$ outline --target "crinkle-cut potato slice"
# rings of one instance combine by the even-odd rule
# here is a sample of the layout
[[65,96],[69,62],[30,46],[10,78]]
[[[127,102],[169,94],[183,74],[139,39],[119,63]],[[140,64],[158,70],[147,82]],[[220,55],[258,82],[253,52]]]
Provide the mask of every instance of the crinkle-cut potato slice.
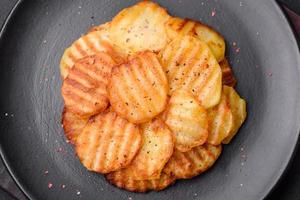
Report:
[[97,115],[90,119],[80,135],[78,137],[75,144],[76,152],[81,162],[88,170],[103,173],[108,173],[128,166],[140,148],[142,143],[142,139],[139,128],[135,125],[120,117],[116,113],[110,112]]
[[217,61],[219,62],[223,60],[225,56],[225,41],[223,37],[217,32],[212,28],[199,22],[188,19],[184,19],[173,17],[169,19],[169,20],[166,24],[168,37],[172,39],[174,39],[178,37],[186,35],[190,35],[195,36],[207,44],[211,50]]
[[233,116],[230,105],[229,98],[223,93],[222,92],[221,100],[219,104],[215,107],[208,110],[209,133],[209,135],[207,141],[207,142],[213,145],[217,145],[221,144],[223,140],[227,137],[228,137],[234,126]]
[[206,142],[208,135],[208,127],[207,112],[189,92],[182,90],[176,90],[172,95],[167,108],[166,113],[165,122],[174,134],[176,142],[175,143],[175,148],[183,152],[188,151],[194,147],[204,144]]
[[64,78],[66,78],[70,70],[74,65],[76,61],[87,56],[91,56],[97,54],[101,52],[105,52],[109,54],[113,58],[116,63],[121,63],[126,59],[126,55],[121,49],[114,45],[109,41],[108,35],[107,28],[100,29],[102,30],[89,32],[88,34],[84,35],[77,40],[69,47],[65,51],[61,59],[60,65],[61,75]]
[[151,190],[158,191],[162,190],[176,182],[175,181],[175,178],[163,173],[161,175],[158,179],[148,180],[141,180],[143,181],[136,180],[129,174],[123,170],[119,170],[108,174],[106,175],[106,179],[112,184],[120,188],[125,189],[129,191],[136,192],[146,192]]
[[142,139],[143,143],[141,148],[136,156],[133,160],[131,164],[122,170],[131,175],[134,180],[149,180],[158,179],[160,176],[163,168],[170,158],[173,152],[174,146],[174,141],[172,132],[168,128],[161,119],[156,119],[151,122],[146,123],[141,125],[142,135]]
[[168,78],[170,87],[169,94],[171,94],[177,89],[182,89],[191,92],[204,107],[207,108],[213,107],[219,103],[222,89],[222,73],[218,63],[205,43],[193,36],[184,36],[175,39],[166,46],[159,54],[160,59]]
[[230,107],[232,111],[234,124],[233,127],[233,128],[229,134],[223,141],[224,144],[228,144],[236,134],[239,129],[245,120],[246,118],[247,113],[246,108],[246,104],[245,100],[240,97],[236,91],[232,87],[224,86],[223,88],[223,92],[227,97],[229,100]]
[[102,31],[103,33],[103,37],[105,38],[109,38],[109,32],[110,26],[110,22],[106,22],[106,23],[96,26],[93,26],[93,27],[89,29],[88,33],[96,31]]
[[232,87],[234,87],[236,85],[236,81],[237,82],[229,63],[227,59],[225,57],[224,60],[219,63],[220,66],[222,71],[222,84],[225,85]]
[[88,118],[83,118],[69,111],[68,109],[64,108],[63,110],[61,122],[67,139],[71,141],[73,143],[75,143],[78,136],[79,135],[80,135],[83,129],[87,123],[88,122]]
[[86,57],[76,62],[74,66],[70,71],[67,77],[64,79],[62,87],[62,95],[64,99],[65,103],[65,107],[72,112],[81,116],[88,117],[97,114],[106,109],[109,103],[108,94],[106,88],[111,75],[112,70],[115,65],[114,60],[106,53],[101,52],[96,55]]
[[114,17],[111,23],[110,33],[109,35],[111,40],[117,45],[125,49],[127,53],[132,54],[141,51],[149,50],[152,51],[158,51],[166,45],[168,40],[167,35],[165,28],[165,24],[168,20],[170,16],[168,14],[165,9],[161,7],[157,4],[149,1],[142,1],[131,7],[122,10],[118,15]]
[[210,168],[215,162],[218,158],[221,153],[222,149],[221,145],[217,146],[215,146],[208,144],[204,144],[206,145],[196,147],[191,150],[187,152],[181,152],[177,150],[175,150],[172,156],[167,164],[164,169],[163,172],[178,179],[186,179],[191,178],[200,174],[204,172]]
[[147,51],[138,54],[130,61],[114,68],[110,82],[108,86],[109,99],[114,111],[131,122],[136,123],[142,123],[148,121],[153,118],[165,109],[167,103],[168,83],[166,76],[161,65],[160,64],[158,59],[154,53]]

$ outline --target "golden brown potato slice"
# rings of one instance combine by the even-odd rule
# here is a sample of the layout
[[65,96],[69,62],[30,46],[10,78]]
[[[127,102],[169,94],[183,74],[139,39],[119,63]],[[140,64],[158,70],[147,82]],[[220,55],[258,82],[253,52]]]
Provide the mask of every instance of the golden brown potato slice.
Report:
[[117,45],[125,49],[127,53],[131,54],[136,52],[148,50],[153,51],[157,51],[161,49],[166,45],[167,41],[167,36],[165,28],[165,24],[169,18],[169,16],[164,8],[161,8],[158,4],[148,1],[142,1],[131,7],[125,9],[121,11],[118,15],[114,17],[111,23],[110,34],[110,39]]
[[232,87],[224,86],[223,88],[223,92],[227,97],[229,100],[230,107],[232,111],[234,124],[233,127],[233,128],[229,134],[229,136],[225,138],[223,142],[224,144],[228,144],[236,134],[239,129],[245,120],[246,118],[247,113],[246,110],[246,103],[238,94]]
[[118,170],[120,171],[113,172],[106,175],[106,179],[112,184],[120,188],[125,189],[129,191],[136,192],[146,192],[152,190],[159,191],[164,189],[175,182],[175,178],[172,177],[163,173],[161,175],[158,179],[149,180],[145,180],[141,181],[135,180],[131,177],[131,174],[129,174],[122,170]]
[[88,118],[83,118],[69,111],[65,108],[63,110],[61,122],[67,139],[71,141],[73,143],[75,143],[76,140],[79,134],[80,134],[87,123],[88,122]]
[[161,62],[164,68],[168,78],[170,87],[170,95],[177,89],[183,89],[192,93],[205,108],[209,108],[218,104],[220,100],[222,85],[222,73],[219,65],[206,44],[200,40],[192,36],[184,36],[175,39],[170,43],[161,51],[160,56]]
[[73,43],[70,47],[66,49],[61,59],[60,66],[61,74],[63,78],[66,78],[70,69],[73,67],[76,61],[87,56],[91,56],[97,54],[101,52],[105,52],[109,54],[114,59],[116,63],[121,63],[126,59],[126,55],[121,51],[121,49],[112,44],[109,40],[108,35],[107,29],[104,25],[101,30],[97,31],[93,31],[81,37]]
[[207,141],[209,143],[213,145],[217,145],[221,144],[223,140],[227,137],[228,137],[234,126],[233,115],[230,106],[230,102],[228,96],[227,96],[223,93],[222,92],[221,100],[219,104],[215,107],[208,110],[209,131],[209,135]]
[[76,62],[75,66],[71,69],[69,74],[66,79],[64,79],[62,87],[62,95],[64,99],[66,108],[72,112],[81,116],[88,117],[97,114],[106,109],[108,105],[109,101],[107,92],[106,88],[111,75],[112,70],[115,64],[114,60],[106,53],[98,53],[97,55],[91,56],[86,57]]
[[166,76],[155,54],[148,51],[139,54],[127,63],[121,65],[113,69],[112,77],[109,84],[108,89],[110,102],[114,110],[121,116],[134,123],[142,123],[150,120],[164,110],[167,102],[167,98],[168,84]]
[[228,85],[226,86],[234,87],[236,85],[236,81],[237,82],[232,70],[232,69],[229,64],[229,63],[226,58],[218,64],[220,65],[222,72],[222,81],[223,85]]
[[175,150],[171,158],[165,167],[163,171],[165,173],[178,179],[184,179],[191,178],[200,174],[209,169],[215,162],[218,158],[221,153],[222,149],[221,145],[217,146],[215,146],[208,144],[204,144],[206,145],[196,147],[191,150],[187,152],[181,152],[177,150]]
[[134,180],[151,180],[159,178],[162,170],[166,163],[167,163],[173,152],[174,146],[174,141],[172,132],[171,132],[161,119],[157,119],[155,120],[141,125],[142,134],[142,138],[143,144],[139,152],[134,159],[130,165],[124,169],[122,169],[125,173],[130,175]]
[[201,145],[205,143],[208,136],[208,127],[207,112],[189,92],[182,90],[176,90],[172,95],[167,109],[166,111],[165,122],[174,134],[176,140],[175,145],[176,149],[183,152],[188,151],[194,147]]
[[135,125],[120,117],[116,113],[110,112],[102,114],[96,116],[89,121],[76,141],[76,152],[83,165],[89,170],[101,173],[108,173],[125,167],[130,164],[132,160],[140,148],[142,143],[142,139],[139,128]]
[[103,37],[108,38],[109,38],[109,32],[110,26],[110,22],[106,22],[106,23],[96,26],[93,26],[93,27],[89,29],[88,33],[96,31],[102,31],[103,33]]
[[187,19],[175,18],[170,18],[168,22],[167,23],[167,33],[169,38],[173,39],[179,37],[177,36],[190,35],[195,36],[207,44],[211,50],[217,61],[219,62],[223,60],[225,56],[225,42],[223,37],[217,32],[210,27],[199,22]]

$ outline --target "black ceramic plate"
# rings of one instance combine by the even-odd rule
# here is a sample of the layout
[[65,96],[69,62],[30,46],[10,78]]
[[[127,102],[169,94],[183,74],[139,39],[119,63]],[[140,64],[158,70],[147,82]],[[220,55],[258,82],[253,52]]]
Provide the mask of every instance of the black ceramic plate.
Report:
[[[98,24],[108,21],[123,8],[135,3],[135,1],[63,0],[33,0],[21,2],[14,11],[1,34],[0,49],[0,84],[1,92],[0,103],[1,127],[0,141],[1,153],[10,171],[24,192],[32,199],[129,199],[199,199],[205,200],[218,199],[262,199],[270,192],[286,168],[296,145],[299,133],[300,119],[299,93],[300,85],[299,69],[300,63],[299,52],[295,38],[285,17],[275,1],[210,0],[158,1],[162,6],[167,8],[172,15],[200,20],[214,27],[225,36],[228,48],[227,52],[238,80],[237,90],[248,101],[248,119],[231,145],[225,146],[222,156],[211,170],[204,174],[191,180],[179,181],[173,186],[161,192],[152,192],[144,194],[131,193],[116,188],[107,183],[102,176],[88,171],[83,167],[75,156],[72,146],[66,143],[60,123],[63,102],[60,93],[61,81],[58,68],[61,55],[66,47],[94,24]],[[53,187],[49,189],[47,183],[52,183]],[[233,42],[238,46],[233,48]],[[212,12],[217,13],[213,17]],[[49,172],[46,176],[45,171]]]

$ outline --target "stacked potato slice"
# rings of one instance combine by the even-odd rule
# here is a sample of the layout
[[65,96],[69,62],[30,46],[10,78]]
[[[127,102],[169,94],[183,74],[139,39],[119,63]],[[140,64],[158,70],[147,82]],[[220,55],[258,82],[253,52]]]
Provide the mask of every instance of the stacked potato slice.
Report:
[[177,18],[170,16],[165,9],[156,4],[149,1],[143,1],[123,10],[110,22],[91,28],[88,33],[77,40],[65,51],[62,57],[60,67],[63,80],[62,91],[65,106],[62,116],[62,122],[66,137],[74,144],[78,156],[81,162],[88,170],[104,174],[109,182],[116,186],[130,191],[141,192],[152,190],[161,190],[174,183],[176,179],[187,179],[198,175],[209,169],[216,161],[222,152],[222,144],[228,144],[236,134],[246,117],[246,103],[237,93],[234,88],[236,81],[231,68],[225,57],[225,42],[222,36],[211,28],[199,22]]

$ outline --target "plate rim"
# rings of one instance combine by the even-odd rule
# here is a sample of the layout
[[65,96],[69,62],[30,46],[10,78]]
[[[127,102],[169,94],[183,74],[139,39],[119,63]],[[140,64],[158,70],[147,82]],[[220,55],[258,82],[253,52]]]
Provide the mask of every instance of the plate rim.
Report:
[[[290,167],[292,162],[295,158],[296,151],[300,146],[300,125],[299,123],[298,132],[295,142],[289,153],[287,157],[287,161],[283,163],[280,169],[278,169],[277,175],[275,179],[268,184],[270,185],[266,185],[264,192],[261,193],[260,199],[265,199],[277,188],[279,184],[285,176],[287,172]],[[6,169],[14,182],[23,193],[28,199],[35,199],[29,190],[25,189],[25,186],[20,182],[19,178],[15,174],[12,166],[8,162],[2,146],[0,141],[0,158],[3,162]],[[293,39],[298,49],[298,58],[300,58],[300,39],[295,30],[295,29],[286,13],[281,5],[276,1],[272,1],[273,5],[274,5],[277,12],[281,14],[281,16],[285,21],[289,30],[293,35]],[[3,24],[0,28],[0,40],[2,40],[3,35],[8,26],[11,22],[14,16],[22,3],[26,1],[23,0],[17,0],[17,1],[10,11],[5,19]]]

